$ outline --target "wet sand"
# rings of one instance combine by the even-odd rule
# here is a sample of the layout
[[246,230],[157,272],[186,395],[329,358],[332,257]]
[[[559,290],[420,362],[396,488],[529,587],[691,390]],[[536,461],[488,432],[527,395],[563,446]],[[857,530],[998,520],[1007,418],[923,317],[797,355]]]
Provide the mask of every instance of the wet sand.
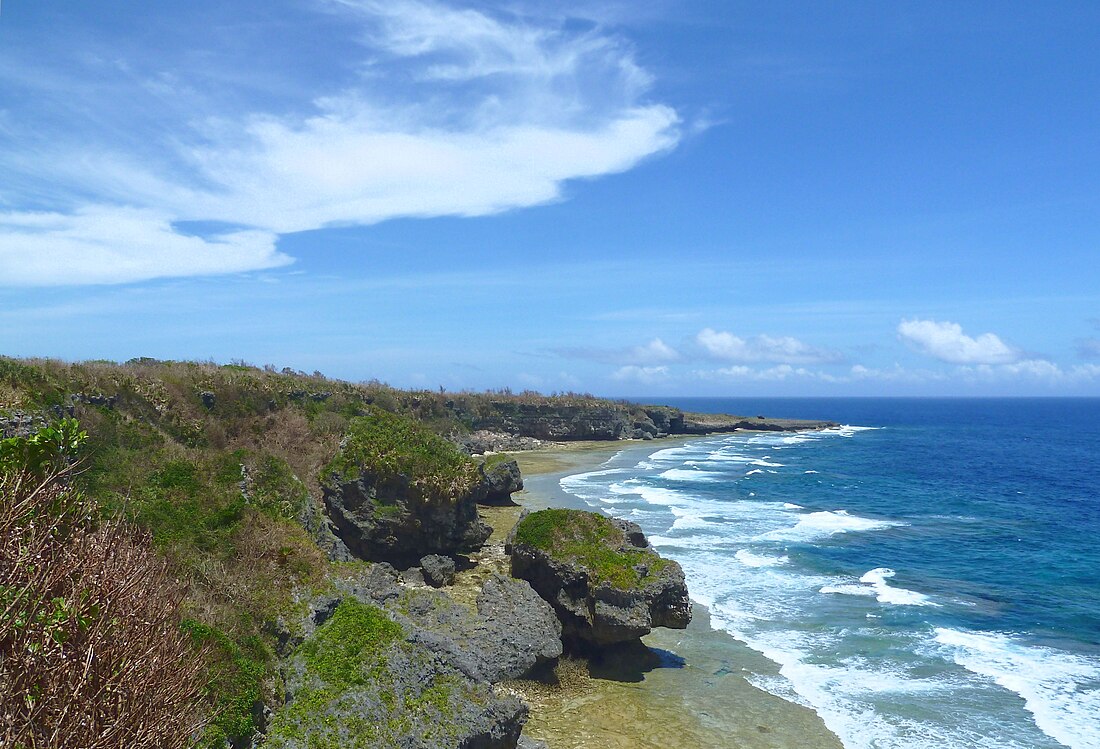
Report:
[[[547,741],[552,749],[650,749],[732,747],[748,749],[842,749],[842,745],[813,711],[754,687],[746,677],[775,677],[779,667],[723,632],[711,629],[707,610],[696,604],[692,623],[687,630],[658,629],[642,640],[648,648],[626,649],[611,653],[598,665],[568,659],[543,682],[522,681],[508,685],[524,696],[533,709],[524,735]],[[642,457],[664,447],[678,446],[691,439],[679,437],[656,442],[570,443],[554,448],[515,454],[525,479],[525,490],[515,496],[519,507],[483,508],[486,519],[496,530],[484,553],[485,571],[507,566],[500,544],[524,507],[535,510],[554,505],[590,509],[560,489],[558,481],[563,476],[594,469],[625,450]]]

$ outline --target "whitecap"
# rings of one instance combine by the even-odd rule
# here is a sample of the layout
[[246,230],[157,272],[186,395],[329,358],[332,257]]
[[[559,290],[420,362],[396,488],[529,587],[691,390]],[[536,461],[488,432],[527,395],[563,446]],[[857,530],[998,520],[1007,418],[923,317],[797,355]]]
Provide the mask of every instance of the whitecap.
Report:
[[[751,466],[752,465],[764,467],[783,467],[785,464],[773,462],[769,462],[763,459],[754,459],[750,461]],[[770,457],[769,455],[764,457]]]
[[761,469],[754,469],[749,471],[744,475],[746,476],[750,476],[756,474],[762,474],[765,472]]
[[745,566],[754,568],[773,567],[785,564],[789,562],[789,557],[785,555],[778,557],[757,554],[746,549],[741,549],[734,554],[735,558]]
[[950,649],[954,662],[972,672],[988,678],[1024,699],[1026,710],[1031,713],[1038,728],[1053,739],[1072,749],[1100,749],[1100,666],[1100,659],[1078,655],[1045,647],[1024,644],[1016,638],[1003,634],[936,628],[935,641]]
[[678,530],[701,529],[715,525],[705,519],[701,514],[694,513],[676,506],[670,506],[670,509],[675,518],[670,530]]
[[713,482],[722,474],[698,470],[673,468],[665,471],[659,474],[659,478],[675,481],[690,482]]
[[880,530],[907,525],[899,521],[879,520],[850,515],[845,510],[813,512],[802,516],[795,526],[776,530],[762,534],[757,538],[764,539],[800,541],[807,542],[842,533]]
[[828,585],[821,588],[820,593],[875,597],[879,603],[897,605],[924,606],[939,606],[925,595],[911,590],[890,586],[886,580],[895,576],[895,571],[888,568],[875,568],[862,575],[859,579],[859,585],[851,584]]

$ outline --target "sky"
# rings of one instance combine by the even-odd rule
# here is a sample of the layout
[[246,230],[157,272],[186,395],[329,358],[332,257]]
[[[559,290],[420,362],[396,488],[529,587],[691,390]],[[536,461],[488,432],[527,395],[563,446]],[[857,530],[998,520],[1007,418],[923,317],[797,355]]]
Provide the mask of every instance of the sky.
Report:
[[7,0],[0,7],[0,354],[70,360],[155,358],[246,362],[407,387],[576,391],[613,396],[1100,395],[1100,12],[1095,2],[752,2],[692,0],[473,3],[442,0],[162,0],[157,3]]

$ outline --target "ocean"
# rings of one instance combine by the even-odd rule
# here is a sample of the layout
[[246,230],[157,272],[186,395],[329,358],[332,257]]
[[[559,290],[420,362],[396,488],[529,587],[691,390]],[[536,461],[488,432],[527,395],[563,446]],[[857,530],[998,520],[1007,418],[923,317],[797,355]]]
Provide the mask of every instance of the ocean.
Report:
[[1100,749],[1100,399],[661,399],[685,410],[830,420],[846,425],[840,429],[801,433],[739,433],[626,448],[597,469],[559,479],[563,490],[591,508],[639,523],[658,551],[683,565],[693,599],[709,608],[712,626],[728,633],[779,666],[777,671],[746,676],[758,688],[813,709],[848,749],[1057,749]]

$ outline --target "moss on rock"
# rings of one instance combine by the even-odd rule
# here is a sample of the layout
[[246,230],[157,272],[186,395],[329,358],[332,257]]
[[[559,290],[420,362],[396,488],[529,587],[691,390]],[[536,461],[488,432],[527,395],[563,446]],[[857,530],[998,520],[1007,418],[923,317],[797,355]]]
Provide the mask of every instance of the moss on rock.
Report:
[[520,521],[515,531],[515,543],[528,545],[546,552],[553,558],[583,566],[595,583],[606,583],[623,591],[643,586],[657,577],[670,563],[649,548],[635,548],[627,544],[626,533],[610,519],[593,513],[566,509],[548,509],[529,514]]

